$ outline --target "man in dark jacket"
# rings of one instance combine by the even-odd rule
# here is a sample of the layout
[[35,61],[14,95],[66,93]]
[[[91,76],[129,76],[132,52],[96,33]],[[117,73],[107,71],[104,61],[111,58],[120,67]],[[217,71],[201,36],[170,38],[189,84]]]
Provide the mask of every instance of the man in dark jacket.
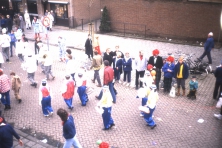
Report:
[[213,95],[213,99],[216,99],[217,101],[218,97],[218,91],[219,87],[220,89],[219,95],[222,91],[222,59],[219,67],[217,67],[217,69],[215,71],[214,75],[216,78],[215,86]]
[[60,107],[57,111],[57,115],[61,118],[63,127],[63,136],[66,140],[64,144],[63,148],[71,148],[69,147],[74,146],[74,148],[82,148],[82,147],[79,142],[76,136],[76,130],[74,122],[74,120],[71,114],[70,114],[65,110],[61,108]]
[[161,77],[161,69],[163,66],[163,60],[161,56],[159,56],[159,51],[160,50],[157,49],[153,50],[153,56],[150,57],[148,63],[149,64],[151,64],[154,68],[155,70],[156,68],[156,78],[155,82],[157,87],[157,90],[159,90],[159,85]]
[[91,35],[89,34],[88,33],[88,38],[85,43],[85,54],[87,54],[89,59],[90,59],[90,54],[92,59],[93,58],[93,54],[92,43]]
[[12,20],[9,15],[7,15],[6,24],[6,25],[8,29],[8,33],[11,33],[13,23]]
[[204,52],[198,59],[198,60],[202,60],[207,54],[207,59],[208,57],[210,71],[212,71],[211,63],[212,65],[211,51],[214,47],[214,43],[213,34],[211,31],[208,35],[208,37],[204,45]]
[[109,66],[111,66],[113,61],[113,58],[110,51],[110,48],[107,48],[105,54],[104,52],[103,61],[107,60],[108,62],[109,60]]
[[0,148],[12,148],[13,146],[13,135],[18,141],[20,146],[23,146],[23,143],[21,139],[20,138],[20,137],[16,132],[11,125],[7,124],[2,116],[0,116]]
[[177,80],[177,91],[176,95],[179,96],[180,96],[180,86],[182,86],[183,92],[182,96],[185,96],[185,81],[188,77],[189,76],[189,72],[188,67],[183,61],[184,58],[182,57],[180,57],[177,64],[175,65],[174,74],[174,78],[178,79]]

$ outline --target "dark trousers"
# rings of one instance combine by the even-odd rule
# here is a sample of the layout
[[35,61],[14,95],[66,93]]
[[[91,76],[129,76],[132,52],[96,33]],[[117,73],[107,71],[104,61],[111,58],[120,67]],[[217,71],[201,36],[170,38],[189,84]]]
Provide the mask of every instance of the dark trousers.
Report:
[[171,88],[172,80],[172,78],[168,78],[164,77],[164,92],[170,92]]
[[[146,70],[142,71],[137,71],[136,69],[136,81],[135,79],[136,88],[138,88],[139,82],[139,77],[144,77],[145,71]],[[140,87],[144,86],[143,85],[142,81],[141,83],[140,81]]]
[[101,82],[99,72],[100,68],[99,70],[94,70],[94,80],[93,78],[94,81],[97,80],[98,84],[101,85]]
[[159,89],[159,85],[161,77],[161,69],[157,68],[156,69],[156,77],[155,82],[157,89],[158,91]]
[[218,99],[218,91],[220,87],[219,95],[221,92],[222,94],[222,83],[218,82],[215,82],[215,84],[213,96],[214,99]]
[[130,83],[131,81],[131,71],[124,71],[124,83],[126,80],[126,76],[127,78],[127,82]]
[[179,87],[182,86],[182,89],[185,90],[185,79],[181,78],[177,78],[177,88],[181,88]]
[[209,51],[208,53],[205,49],[204,53],[200,56],[200,59],[203,59],[207,54],[207,57],[210,65],[211,64],[212,64],[211,52]]
[[115,80],[120,80],[120,71],[115,68],[114,69],[114,76]]
[[16,48],[16,46],[15,42],[10,42],[10,52],[12,57],[13,55],[13,49],[12,49],[14,45],[14,48]]

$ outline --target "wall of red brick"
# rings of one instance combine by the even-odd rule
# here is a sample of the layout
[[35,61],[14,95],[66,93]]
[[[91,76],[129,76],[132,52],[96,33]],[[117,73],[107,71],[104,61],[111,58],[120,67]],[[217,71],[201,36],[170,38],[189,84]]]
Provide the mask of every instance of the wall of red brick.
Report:
[[[144,32],[146,24],[147,34],[153,34],[153,35],[183,38],[206,38],[207,34],[212,31],[216,40],[219,35],[220,29],[220,22],[221,4],[210,3],[190,2],[185,0],[178,2],[166,0],[105,0],[101,0],[103,6],[107,6],[110,15],[111,21],[118,22],[124,22],[134,24],[143,24],[139,26],[137,25],[126,25],[129,29],[131,28],[134,30],[140,30],[140,32]],[[119,26],[123,24],[118,23],[114,23],[114,26],[118,24]]]

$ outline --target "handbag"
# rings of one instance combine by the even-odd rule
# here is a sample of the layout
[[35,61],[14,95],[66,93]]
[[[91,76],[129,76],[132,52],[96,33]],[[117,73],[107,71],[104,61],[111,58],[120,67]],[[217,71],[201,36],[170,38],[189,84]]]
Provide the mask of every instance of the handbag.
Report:
[[148,108],[145,106],[139,106],[139,110],[145,113],[149,114],[150,112],[149,108]]
[[222,97],[220,97],[216,105],[216,108],[221,108],[222,104]]

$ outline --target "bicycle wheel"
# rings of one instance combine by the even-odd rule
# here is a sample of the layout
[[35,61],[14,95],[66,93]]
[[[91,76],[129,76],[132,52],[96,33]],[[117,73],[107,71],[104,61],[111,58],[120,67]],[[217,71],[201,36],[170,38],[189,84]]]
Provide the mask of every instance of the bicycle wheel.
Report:
[[197,79],[202,80],[206,78],[208,74],[208,73],[207,69],[202,71],[198,70],[200,69],[195,69],[194,72],[195,76],[196,74]]

